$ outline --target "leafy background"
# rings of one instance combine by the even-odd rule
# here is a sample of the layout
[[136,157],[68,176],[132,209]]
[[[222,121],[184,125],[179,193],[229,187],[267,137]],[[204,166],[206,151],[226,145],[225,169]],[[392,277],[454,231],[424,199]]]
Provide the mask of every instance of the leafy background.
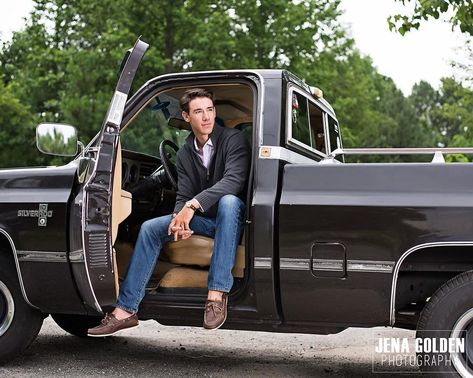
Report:
[[[473,146],[473,92],[471,88],[472,66],[467,63],[461,66],[465,79],[461,81],[452,77],[443,77],[439,90],[422,81],[414,86],[410,95],[406,97],[390,78],[378,73],[370,57],[362,55],[340,22],[340,0],[137,0],[35,0],[34,10],[27,21],[26,28],[0,47],[0,144],[0,166],[5,167],[48,164],[52,160],[36,151],[34,134],[36,125],[43,121],[68,123],[77,126],[82,142],[87,143],[99,130],[117,80],[118,68],[124,53],[140,35],[150,46],[135,80],[135,87],[162,73],[186,71],[239,68],[277,68],[288,69],[309,83],[323,89],[326,98],[334,107],[342,128],[345,147],[402,147]],[[385,24],[403,34],[418,27],[429,18],[437,18],[443,13],[450,15],[452,25],[457,25],[467,35],[473,33],[473,7],[470,0],[392,0],[415,5],[414,13],[407,15],[393,15]]]

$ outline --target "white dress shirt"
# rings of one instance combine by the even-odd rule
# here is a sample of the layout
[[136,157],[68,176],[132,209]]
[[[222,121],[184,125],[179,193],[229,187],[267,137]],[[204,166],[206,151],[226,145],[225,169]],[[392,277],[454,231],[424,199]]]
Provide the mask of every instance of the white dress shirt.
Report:
[[[211,139],[209,138],[202,148],[199,148],[197,141],[197,138],[194,138],[194,146],[200,159],[201,159],[203,165],[208,169],[210,162],[211,159],[214,153],[214,147]],[[194,198],[194,199],[198,204],[199,209],[203,212],[204,210],[198,201]]]

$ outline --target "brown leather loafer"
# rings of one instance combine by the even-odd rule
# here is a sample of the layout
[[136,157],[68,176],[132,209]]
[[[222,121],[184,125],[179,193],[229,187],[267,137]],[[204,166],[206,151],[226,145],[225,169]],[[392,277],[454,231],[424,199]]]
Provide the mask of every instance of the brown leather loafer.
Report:
[[222,301],[215,301],[207,300],[205,307],[203,328],[210,330],[217,329],[223,325],[227,317],[227,307],[228,297],[227,293],[223,293],[222,297]]
[[136,314],[131,315],[131,316],[121,320],[116,319],[113,314],[106,314],[105,318],[101,320],[101,324],[95,327],[88,330],[88,336],[93,337],[102,337],[109,336],[115,334],[120,331],[138,326],[138,318]]

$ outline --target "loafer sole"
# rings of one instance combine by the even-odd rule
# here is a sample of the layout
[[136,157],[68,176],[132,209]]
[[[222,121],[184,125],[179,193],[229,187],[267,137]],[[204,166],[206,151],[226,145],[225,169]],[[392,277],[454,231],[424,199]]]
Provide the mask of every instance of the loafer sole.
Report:
[[227,318],[227,312],[223,321],[219,326],[212,328],[208,328],[204,326],[204,329],[209,330],[207,331],[211,331],[219,329],[225,322]]
[[107,334],[93,335],[95,334],[87,334],[88,337],[93,337],[97,338],[106,337],[119,334],[125,331],[131,330],[132,329],[138,327],[138,323],[137,325],[133,325],[133,326],[121,329]]

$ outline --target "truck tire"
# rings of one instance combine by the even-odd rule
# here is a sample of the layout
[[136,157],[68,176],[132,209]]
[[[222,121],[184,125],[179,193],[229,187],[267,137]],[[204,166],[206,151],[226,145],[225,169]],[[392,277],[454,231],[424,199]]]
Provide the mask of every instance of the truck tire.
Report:
[[6,255],[8,252],[0,250],[0,366],[18,356],[31,344],[38,334],[43,322],[43,314],[38,310],[32,307],[25,302],[20,287],[16,269],[11,257]]
[[51,316],[59,327],[65,331],[75,336],[82,337],[87,337],[87,330],[100,324],[102,318],[100,317],[82,315],[64,314],[52,314]]
[[[462,377],[473,377],[473,271],[468,271],[454,277],[441,286],[432,296],[420,315],[416,337],[421,339],[436,340],[438,346],[441,338],[464,339],[464,351],[449,353],[452,351],[438,352],[421,352],[417,354],[417,359],[420,369],[424,372],[440,374],[456,373]],[[446,363],[435,366],[440,360],[451,361]]]

